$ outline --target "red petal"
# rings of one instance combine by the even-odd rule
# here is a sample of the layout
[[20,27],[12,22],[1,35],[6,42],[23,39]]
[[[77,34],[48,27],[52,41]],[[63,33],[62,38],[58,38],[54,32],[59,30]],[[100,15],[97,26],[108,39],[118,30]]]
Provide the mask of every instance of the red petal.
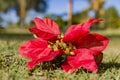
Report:
[[40,39],[36,40],[30,40],[26,42],[22,45],[20,47],[18,52],[20,56],[21,54],[22,56],[27,58],[34,59],[43,51],[44,51],[45,47],[46,49],[48,45],[47,41]]
[[77,43],[76,45],[80,46],[77,48],[86,48],[91,50],[94,51],[94,54],[101,53],[107,46],[109,42],[109,39],[106,37],[99,34],[89,34],[85,36],[81,39],[79,40],[77,40],[78,45]]
[[42,52],[34,59],[29,62],[28,61],[27,67],[28,69],[32,69],[33,68],[38,64],[41,62],[45,62],[53,60],[53,59],[59,55],[59,50],[55,52],[52,51],[54,50],[47,48]]
[[63,63],[62,63],[61,67],[64,71],[68,73],[72,73],[76,71],[76,69],[68,64],[67,61]]
[[94,23],[99,22],[102,20],[94,19],[89,19],[88,21],[81,24],[76,25],[72,25],[67,31],[65,34],[64,38],[63,39],[64,42],[77,42],[75,41],[83,37],[90,32],[90,26]]
[[57,37],[60,33],[58,25],[52,20],[47,18],[43,20],[39,18],[35,18],[34,20],[35,24],[36,27],[34,28],[30,28],[30,31],[35,34],[39,37],[46,40],[51,40],[52,39],[53,41],[54,38],[58,38]]
[[60,50],[54,52],[52,49],[47,48],[36,58],[40,61],[43,62],[53,60],[55,57],[59,56]]
[[74,56],[68,56],[67,60],[69,64],[70,65],[75,68],[77,69],[81,67],[85,68],[86,69],[91,72],[93,72],[97,70],[98,68],[98,67],[94,59],[94,55],[93,57],[92,52],[86,49],[80,49],[76,50],[73,52],[77,54]]

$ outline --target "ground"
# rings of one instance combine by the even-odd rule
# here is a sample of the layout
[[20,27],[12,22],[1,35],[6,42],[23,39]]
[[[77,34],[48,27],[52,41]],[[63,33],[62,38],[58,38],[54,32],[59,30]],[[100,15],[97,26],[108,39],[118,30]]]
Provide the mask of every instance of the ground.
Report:
[[[35,70],[31,71],[27,70],[26,67],[27,60],[26,60],[18,55],[18,48],[24,41],[35,38],[26,30],[28,29],[5,29],[7,30],[2,30],[2,32],[0,32],[0,80],[120,80],[120,46],[119,42],[120,38],[120,30],[114,30],[98,31],[94,31],[92,32],[97,32],[105,35],[109,37],[110,39],[110,43],[106,50],[104,52],[104,58],[101,64],[99,65],[100,67],[98,72],[94,73],[85,72],[84,70],[80,69],[75,73],[73,74],[67,74],[62,70],[60,68],[54,69],[48,68],[50,69],[45,69],[41,63]],[[50,65],[48,64],[44,64],[45,65]]]

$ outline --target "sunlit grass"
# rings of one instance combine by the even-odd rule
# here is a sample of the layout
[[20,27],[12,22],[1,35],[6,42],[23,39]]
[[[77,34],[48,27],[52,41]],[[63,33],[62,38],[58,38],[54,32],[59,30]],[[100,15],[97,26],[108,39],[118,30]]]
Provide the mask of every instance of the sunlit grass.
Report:
[[[100,65],[99,71],[95,73],[90,73],[83,71],[85,70],[79,69],[76,73],[72,74],[67,74],[62,70],[59,68],[55,69],[51,69],[51,68],[46,69],[43,67],[47,64],[42,65],[44,64],[37,65],[39,66],[32,71],[28,71],[26,68],[26,65],[27,61],[19,56],[18,55],[18,49],[21,44],[25,41],[31,39],[33,39],[33,36],[27,32],[26,31],[20,31],[19,29],[14,31],[9,31],[5,33],[0,33],[0,80],[120,80],[120,46],[119,42],[120,38],[120,34],[119,30],[115,30],[101,31],[96,31],[99,33],[109,36],[111,41],[108,47],[104,52],[104,58],[101,64]],[[96,32],[95,30],[94,32]],[[49,65],[48,63],[47,65]],[[22,33],[19,33],[20,32]]]

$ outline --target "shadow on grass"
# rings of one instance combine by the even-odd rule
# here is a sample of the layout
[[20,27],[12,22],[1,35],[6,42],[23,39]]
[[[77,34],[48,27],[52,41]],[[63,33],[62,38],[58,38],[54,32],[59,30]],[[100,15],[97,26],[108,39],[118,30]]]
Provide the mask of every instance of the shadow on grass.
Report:
[[10,33],[0,33],[0,40],[9,40],[7,41],[11,40],[9,41],[14,40],[22,41],[25,40],[33,39],[35,38],[31,35],[33,34],[22,34]]
[[105,69],[105,70],[109,68],[113,68],[120,69],[120,63],[114,63],[110,62],[108,63],[101,63],[100,66],[101,69]]
[[98,73],[101,74],[105,72],[105,71],[109,69],[110,70],[114,68],[115,69],[120,69],[120,63],[117,63],[109,62],[107,63],[102,63],[99,65],[99,69]]

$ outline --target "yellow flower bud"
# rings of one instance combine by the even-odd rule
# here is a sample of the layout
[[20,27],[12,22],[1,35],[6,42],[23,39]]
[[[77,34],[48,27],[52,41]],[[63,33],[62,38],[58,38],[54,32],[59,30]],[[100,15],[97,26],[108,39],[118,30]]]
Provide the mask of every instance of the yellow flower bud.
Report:
[[69,54],[70,52],[69,48],[66,48],[65,50],[65,54]]
[[62,45],[64,49],[67,48],[67,44],[65,43],[62,44]]
[[70,55],[75,55],[75,53],[74,52],[70,52]]
[[48,45],[48,48],[52,48],[52,46],[50,45]]
[[38,39],[36,38],[39,38],[34,34],[33,33],[34,38]]
[[58,35],[58,39],[61,39],[61,35]]
[[55,51],[59,50],[57,49],[59,48],[55,45],[53,45],[54,52]]
[[59,44],[59,40],[56,40],[56,44]]
[[49,41],[47,42],[51,45],[53,45],[53,43]]

